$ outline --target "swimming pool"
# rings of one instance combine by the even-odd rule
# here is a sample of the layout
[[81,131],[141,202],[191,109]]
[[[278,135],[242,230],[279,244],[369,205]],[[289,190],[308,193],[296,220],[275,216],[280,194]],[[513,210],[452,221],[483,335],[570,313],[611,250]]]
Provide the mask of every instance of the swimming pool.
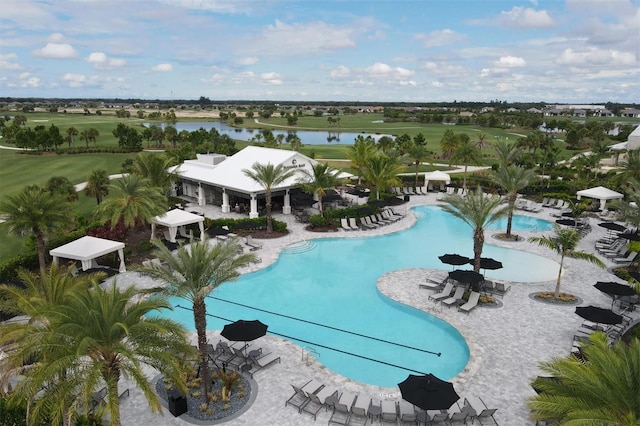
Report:
[[[448,381],[464,369],[469,357],[469,349],[464,339],[453,326],[431,315],[388,299],[377,291],[376,282],[383,273],[399,269],[414,268],[451,269],[436,257],[447,252],[472,253],[471,229],[437,207],[423,206],[414,209],[420,220],[410,229],[385,236],[362,238],[330,238],[311,241],[303,253],[286,248],[274,264],[262,270],[242,276],[237,282],[221,285],[207,302],[208,313],[232,321],[239,319],[259,319],[270,326],[268,331],[286,336],[304,347],[312,347],[319,355],[319,361],[329,369],[359,382],[393,388],[411,372],[432,373]],[[487,244],[483,254],[502,261],[512,280],[537,281],[553,279],[558,265],[545,258],[514,250],[501,249]],[[525,217],[516,217],[514,229],[550,228],[551,224]],[[398,346],[272,314],[281,314],[404,345]],[[177,308],[170,316],[193,330],[192,312]],[[208,323],[209,329],[221,329],[227,322],[210,316]],[[190,307],[185,301],[175,299],[174,304]],[[487,271],[489,275],[505,275],[500,271]],[[531,276],[521,271],[531,269]],[[358,354],[364,359],[343,353]],[[365,358],[377,359],[381,364]],[[439,357],[429,352],[442,353]]]

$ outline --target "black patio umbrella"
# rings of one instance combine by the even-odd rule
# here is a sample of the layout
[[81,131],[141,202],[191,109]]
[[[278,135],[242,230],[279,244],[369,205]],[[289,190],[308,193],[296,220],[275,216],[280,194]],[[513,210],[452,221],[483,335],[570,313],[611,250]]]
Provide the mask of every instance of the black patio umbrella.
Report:
[[577,225],[577,221],[574,219],[557,219],[555,222],[561,225],[567,226],[571,226],[575,227]]
[[575,216],[573,212],[572,211],[562,212],[561,215],[563,217],[574,218]]
[[635,289],[625,284],[614,282],[597,282],[594,287],[603,292],[613,297],[612,304],[612,309],[614,303],[617,296],[631,296],[636,294]]
[[632,241],[640,241],[640,236],[637,231],[635,232],[627,232],[618,234],[618,237]]
[[[495,270],[503,268],[503,264],[500,262],[492,258],[488,258],[482,257],[480,259],[480,269],[484,269]],[[471,265],[474,265],[474,259],[470,259],[468,263]]]
[[612,325],[619,324],[623,321],[623,317],[613,312],[612,310],[593,306],[587,306],[585,307],[576,307],[575,313],[587,320],[599,324],[608,324]]
[[453,387],[453,384],[442,380],[432,374],[418,376],[410,374],[404,381],[398,384],[402,395],[403,399],[424,410],[433,410],[448,409],[460,398]]
[[597,225],[610,231],[612,231],[621,232],[626,230],[627,229],[625,226],[612,222],[602,222]]
[[267,331],[268,326],[258,320],[238,320],[233,323],[225,325],[221,333],[222,336],[231,341],[242,341],[246,342],[254,340],[265,335]]
[[471,270],[454,270],[448,274],[449,278],[458,282],[466,284],[475,284],[480,282],[484,280],[484,276],[481,274]]
[[469,262],[469,258],[458,254],[446,254],[438,257],[442,263],[448,264],[451,265],[459,266],[467,264]]
[[380,200],[371,200],[367,202],[368,205],[374,207],[384,207],[388,205],[388,203],[386,199],[382,199]]

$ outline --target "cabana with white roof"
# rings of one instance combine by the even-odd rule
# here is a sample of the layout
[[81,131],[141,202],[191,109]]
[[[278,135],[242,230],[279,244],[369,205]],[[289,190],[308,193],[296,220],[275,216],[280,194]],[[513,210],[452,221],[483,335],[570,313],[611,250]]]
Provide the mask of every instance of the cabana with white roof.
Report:
[[59,262],[59,258],[63,258],[81,261],[83,271],[99,267],[96,261],[98,257],[117,251],[120,261],[119,272],[126,272],[123,250],[125,246],[124,242],[120,242],[89,236],[85,236],[49,251],[50,254],[53,258],[53,262],[56,266]]
[[576,194],[579,201],[583,197],[591,198],[600,200],[600,209],[603,210],[605,209],[606,201],[613,199],[620,199],[624,197],[624,195],[615,191],[609,189],[601,186],[596,187],[579,191]]
[[151,222],[151,238],[154,239],[156,225],[164,226],[168,229],[170,238],[169,239],[170,242],[176,242],[176,238],[179,228],[194,223],[198,223],[200,232],[201,239],[204,234],[204,217],[196,214],[179,209],[173,209],[162,215],[154,217]]
[[[187,160],[182,164],[169,170],[179,175],[182,194],[196,198],[199,205],[221,203],[222,212],[231,212],[230,197],[249,200],[250,207],[249,218],[258,218],[258,197],[264,197],[265,188],[244,174],[243,170],[250,170],[255,163],[278,165],[282,164],[286,169],[306,170],[311,173],[315,161],[295,151],[249,146],[234,155],[227,157],[217,154],[199,155],[197,160]],[[299,180],[303,177],[302,173],[294,173],[294,175],[280,184],[271,188],[272,197],[283,196],[283,214],[291,214],[290,190],[299,186]]]
[[428,190],[429,186],[429,182],[434,181],[446,182],[445,183],[445,184],[449,184],[451,180],[450,175],[447,173],[442,171],[436,170],[437,171],[429,172],[425,173],[425,190]]

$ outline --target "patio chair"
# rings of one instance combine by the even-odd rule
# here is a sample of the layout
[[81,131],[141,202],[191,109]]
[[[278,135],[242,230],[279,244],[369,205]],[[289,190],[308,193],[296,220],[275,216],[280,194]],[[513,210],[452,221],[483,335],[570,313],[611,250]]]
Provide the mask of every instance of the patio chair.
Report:
[[316,394],[318,398],[326,408],[329,405],[333,405],[334,403],[329,404],[327,400],[331,401],[330,398],[338,398],[339,396],[339,392],[337,389],[326,386],[323,387],[323,388],[319,390]]
[[347,219],[345,218],[341,218],[341,227],[346,231],[352,231],[353,229],[348,223]]
[[481,398],[477,397],[465,397],[464,400],[464,405],[471,408],[476,415],[470,416],[473,422],[476,418],[482,425],[482,419],[486,419],[490,418],[497,426],[497,423],[493,416],[497,410],[496,408],[489,409],[485,402]]
[[402,423],[406,422],[410,422],[415,423],[417,419],[417,416],[414,405],[408,402],[403,399],[398,402],[400,422]]
[[441,303],[445,305],[449,308],[450,308],[450,306],[463,299],[464,294],[465,292],[465,288],[463,287],[457,287],[455,293],[454,291],[454,295],[441,301]]
[[360,220],[361,224],[364,229],[374,229],[378,227],[378,226],[367,222],[365,217],[361,217]]
[[401,216],[397,215],[399,216],[393,215],[393,214],[390,210],[386,209],[382,211],[382,217],[388,220],[395,222],[400,220],[401,218]]
[[562,209],[564,205],[565,201],[561,199],[558,199],[555,205],[550,206],[555,209]]
[[389,224],[393,223],[395,221],[384,218],[381,213],[377,213],[375,216],[378,221],[378,223]]
[[344,404],[340,403],[335,403],[334,410],[328,422],[329,425],[333,424],[342,425],[348,426],[351,414],[348,407]]
[[374,225],[383,226],[388,224],[388,222],[383,222],[378,220],[378,218],[374,215],[373,214],[368,216],[369,221]]
[[294,393],[285,403],[285,408],[287,405],[291,405],[297,409],[300,414],[302,409],[309,401],[309,399],[301,387],[298,387],[294,385],[290,385],[294,388]]
[[468,416],[468,412],[456,411],[458,412],[449,413],[449,419],[448,421],[450,425],[454,422],[461,422],[465,424]]
[[398,417],[396,403],[395,401],[383,400],[381,404],[382,410],[381,419],[382,423],[388,422],[397,423]]
[[277,361],[279,364],[281,361],[281,357],[273,353],[269,353],[257,358],[253,359],[252,361],[256,369],[249,372],[250,376],[253,378],[254,374],[263,369],[269,366]]
[[467,313],[467,314],[477,306],[478,304],[480,294],[478,292],[472,291],[467,302],[464,304],[458,307],[458,311],[462,311]]
[[631,263],[634,261],[638,254],[638,252],[632,251],[630,251],[626,257],[621,257],[613,258],[612,261],[617,264],[620,264]]
[[355,218],[349,218],[349,226],[354,230],[359,230],[360,228],[357,224]]
[[428,410],[427,413],[430,419],[430,424],[439,423],[446,424],[449,418],[449,414],[446,412],[442,412],[438,410]]
[[442,292],[434,294],[430,296],[429,295],[429,299],[436,301],[447,298],[449,297],[453,289],[453,284],[451,283],[447,283],[444,288]]
[[507,286],[502,282],[495,282],[495,289],[493,294],[494,294],[503,298],[504,295],[510,290],[511,286]]
[[317,417],[318,412],[323,408],[324,404],[318,397],[315,393],[307,393],[309,400],[307,404],[305,404],[301,411],[312,415],[315,421]]
[[549,197],[543,197],[543,199],[541,205],[546,207],[547,206],[549,201]]
[[246,244],[250,249],[252,251],[262,248],[262,243],[258,243],[254,241],[251,235],[247,235],[246,238]]
[[371,399],[359,394],[356,397],[356,399],[351,408],[351,418],[348,424],[356,424],[365,425],[367,421],[367,411],[371,404]]
[[375,223],[372,221],[370,216],[366,216],[362,219],[366,222],[365,223],[371,227],[377,228],[381,225],[380,224]]
[[543,207],[550,207],[556,203],[558,201],[554,198],[547,198],[547,199],[546,203],[543,198],[543,204],[542,202]]

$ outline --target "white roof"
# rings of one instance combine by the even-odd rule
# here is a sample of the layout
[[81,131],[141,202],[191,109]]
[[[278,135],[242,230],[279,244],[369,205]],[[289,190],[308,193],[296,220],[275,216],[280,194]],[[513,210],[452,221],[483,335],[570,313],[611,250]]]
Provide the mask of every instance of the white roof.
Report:
[[450,182],[451,178],[450,179],[450,175],[445,172],[437,170],[436,171],[430,172],[425,173],[425,180],[428,181],[443,181]]
[[579,191],[576,194],[581,197],[585,197],[597,199],[602,200],[606,200],[623,198],[625,196],[622,194],[617,192],[601,186],[596,187]]
[[[174,171],[181,177],[245,193],[261,193],[265,191],[263,187],[243,173],[243,169],[251,169],[254,163],[279,165],[283,164],[286,168],[306,169],[312,174],[312,166],[317,162],[295,151],[275,149],[252,146],[248,146],[239,152],[216,165],[207,164],[196,160],[187,160]],[[281,184],[272,188],[272,191],[297,186],[301,173],[295,173],[292,177],[286,180]]]
[[168,227],[176,227],[185,225],[204,221],[204,217],[199,215],[195,214],[179,209],[174,209],[169,211],[163,215],[157,216],[152,219],[154,223]]
[[623,142],[612,145],[610,145],[609,148],[610,151],[619,151],[626,150],[627,148],[627,142]]
[[627,141],[627,145],[629,150],[639,149],[640,147],[640,126],[637,126],[629,135]]
[[51,256],[77,260],[84,261],[90,260],[126,247],[124,243],[90,236],[85,236],[76,240],[54,249],[49,252]]

